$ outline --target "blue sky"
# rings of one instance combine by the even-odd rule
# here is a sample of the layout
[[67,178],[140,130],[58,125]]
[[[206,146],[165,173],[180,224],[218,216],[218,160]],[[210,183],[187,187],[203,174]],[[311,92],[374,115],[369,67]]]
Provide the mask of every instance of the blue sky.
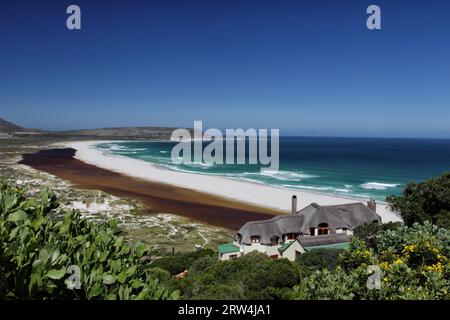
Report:
[[[192,126],[194,120],[203,120],[205,127],[232,128],[280,128],[282,134],[356,136],[450,137],[450,3],[445,1],[332,1],[308,0],[258,1],[246,0],[172,1],[92,1],[18,1],[0,3],[0,117],[24,126],[48,129],[67,129],[118,126]],[[80,5],[82,12],[82,31],[66,30],[66,7],[70,4]],[[382,12],[382,30],[371,31],[366,28],[366,7],[371,4],[380,5]]]

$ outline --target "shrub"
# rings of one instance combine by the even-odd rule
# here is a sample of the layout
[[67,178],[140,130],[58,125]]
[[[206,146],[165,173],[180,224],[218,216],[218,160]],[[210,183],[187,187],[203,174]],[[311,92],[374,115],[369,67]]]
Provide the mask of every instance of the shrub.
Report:
[[[225,296],[230,299],[278,299],[285,295],[285,289],[289,290],[300,281],[300,266],[285,259],[273,260],[261,253],[254,252],[245,255],[237,259],[228,261],[218,261],[216,257],[212,258],[202,258],[196,261],[191,268],[188,276],[177,283],[184,298],[189,299],[196,299],[206,296],[204,292],[208,292],[208,299],[223,299],[225,290],[233,289],[233,293]],[[224,291],[219,291],[213,288],[224,285]]]
[[389,222],[384,224],[372,223],[368,223],[355,227],[353,235],[360,240],[365,242],[366,246],[370,248],[376,249],[377,247],[376,237],[380,232],[388,230],[393,230],[401,226],[403,224],[400,222]]
[[301,255],[297,258],[297,262],[304,266],[318,270],[324,269],[333,270],[335,269],[337,265],[339,260],[339,255],[344,251],[341,249],[317,249],[305,253]]
[[428,220],[439,227],[449,228],[450,224],[450,172],[446,172],[442,176],[430,179],[421,183],[411,183],[407,185],[400,196],[391,196],[387,198],[392,208],[400,213],[406,225],[411,226],[414,222],[423,223]]
[[288,298],[295,300],[350,300],[355,297],[355,293],[358,289],[358,283],[351,274],[348,274],[338,267],[333,272],[326,269],[316,271],[311,275],[303,280],[299,285],[294,287],[292,291],[288,294]]
[[[394,229],[382,231],[376,236],[376,249],[368,247],[363,241],[354,238],[348,250],[341,251],[338,268],[331,271],[326,269],[318,270],[302,279],[300,283],[287,296],[291,299],[449,299],[450,275],[449,259],[450,255],[450,231],[434,226],[428,221],[421,225],[417,223],[410,227],[401,225]],[[368,288],[369,272],[369,266],[379,268],[379,276],[376,282],[377,288]]]
[[[410,227],[406,226],[400,226],[394,229],[382,231],[376,236],[377,249],[374,249],[366,246],[364,242],[354,238],[349,249],[342,252],[339,258],[339,266],[334,270],[330,271],[326,269],[320,270],[304,278],[287,296],[292,299],[449,299],[450,275],[449,257],[450,253],[450,232],[426,222],[421,225],[417,223]],[[370,274],[368,268],[370,266],[378,267],[380,271],[378,282],[379,287],[374,289],[367,286]]]
[[[58,206],[56,196],[47,190],[42,191],[38,198],[26,197],[24,191],[3,183],[0,190],[0,299],[164,299],[177,298],[178,293],[169,291],[146,271],[146,266],[140,263],[139,259],[148,252],[148,247],[142,243],[131,245],[125,243],[115,221],[111,220],[101,223],[95,223],[82,218],[76,211],[61,212],[62,219],[55,217],[53,213]],[[70,278],[68,272],[73,268],[78,269],[80,289],[77,289],[77,278]]]
[[153,267],[159,267],[170,272],[170,274],[175,275],[189,269],[192,264],[197,260],[203,257],[217,257],[216,253],[210,249],[202,249],[202,250],[185,253],[178,253],[173,256],[166,256],[154,261],[152,264]]

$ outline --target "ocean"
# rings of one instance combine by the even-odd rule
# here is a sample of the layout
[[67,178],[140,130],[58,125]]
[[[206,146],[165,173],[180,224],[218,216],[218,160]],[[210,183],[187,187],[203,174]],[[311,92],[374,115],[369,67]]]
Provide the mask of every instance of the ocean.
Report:
[[420,182],[450,170],[450,140],[438,139],[351,138],[317,137],[280,137],[280,170],[275,172],[265,171],[261,172],[260,165],[217,164],[213,165],[198,163],[175,165],[171,160],[171,151],[176,142],[121,142],[96,144],[96,148],[110,155],[123,156],[146,161],[172,170],[202,174],[223,176],[227,178],[314,192],[375,199],[383,202],[387,196],[400,194],[405,185],[410,182]]

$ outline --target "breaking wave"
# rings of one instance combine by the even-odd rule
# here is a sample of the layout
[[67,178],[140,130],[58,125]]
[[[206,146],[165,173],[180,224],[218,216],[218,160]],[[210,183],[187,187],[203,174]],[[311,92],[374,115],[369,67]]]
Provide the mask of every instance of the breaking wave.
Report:
[[377,183],[379,182],[367,182],[360,185],[360,187],[364,189],[383,190],[390,188],[393,188],[399,186],[399,184]]
[[318,177],[316,176],[307,174],[299,172],[287,171],[279,170],[281,171],[274,171],[264,170],[264,168],[261,172],[257,173],[246,173],[244,174],[253,175],[258,175],[267,176],[278,180],[287,181],[301,181],[303,180]]

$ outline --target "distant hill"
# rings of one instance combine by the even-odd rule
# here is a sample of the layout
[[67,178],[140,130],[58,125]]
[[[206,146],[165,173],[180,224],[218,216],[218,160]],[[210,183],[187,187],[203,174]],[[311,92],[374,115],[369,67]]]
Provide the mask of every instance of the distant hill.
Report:
[[162,141],[170,140],[171,134],[175,128],[159,127],[132,127],[106,128],[79,130],[55,131],[37,130],[24,128],[7,121],[0,118],[0,135],[5,135],[19,137],[39,137],[59,139],[89,139],[112,140],[164,140]]
[[52,132],[46,132],[47,135],[54,135],[89,138],[112,140],[118,139],[119,140],[170,140],[172,131],[177,128],[161,127],[119,127],[115,128],[102,128],[96,129],[76,130]]
[[27,131],[27,129],[21,127],[5,120],[0,118],[0,133],[11,133],[16,132]]

